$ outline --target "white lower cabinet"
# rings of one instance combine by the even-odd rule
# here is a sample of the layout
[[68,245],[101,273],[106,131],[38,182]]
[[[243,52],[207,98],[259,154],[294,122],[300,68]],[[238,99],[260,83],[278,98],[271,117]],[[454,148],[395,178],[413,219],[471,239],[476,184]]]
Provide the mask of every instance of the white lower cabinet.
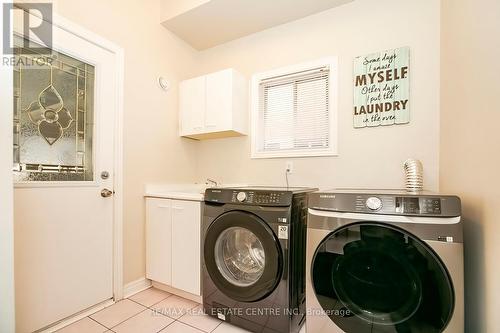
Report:
[[172,287],[183,290],[197,295],[201,295],[200,284],[201,275],[200,268],[200,257],[201,229],[200,202],[188,201],[172,200]]
[[200,249],[201,237],[201,202],[192,201],[152,198],[146,198],[146,277],[152,280],[195,295],[201,295]]
[[165,199],[146,198],[146,278],[171,286],[172,276],[172,249],[171,245],[172,235],[172,200]]

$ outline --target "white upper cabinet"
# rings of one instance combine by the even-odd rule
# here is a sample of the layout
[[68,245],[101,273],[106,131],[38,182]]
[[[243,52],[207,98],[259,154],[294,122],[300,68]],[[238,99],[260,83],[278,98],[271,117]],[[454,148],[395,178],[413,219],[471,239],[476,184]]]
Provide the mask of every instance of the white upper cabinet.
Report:
[[205,139],[246,135],[248,123],[248,87],[246,78],[232,68],[198,77],[181,82],[180,87],[180,135],[196,139]]
[[180,132],[193,134],[202,133],[204,129],[204,114],[200,114],[200,110],[205,109],[206,91],[206,80],[205,76],[203,76],[181,82],[180,87]]
[[225,71],[217,72],[206,76],[206,98],[205,125],[207,130],[222,130],[231,126],[233,93],[232,84],[232,71]]

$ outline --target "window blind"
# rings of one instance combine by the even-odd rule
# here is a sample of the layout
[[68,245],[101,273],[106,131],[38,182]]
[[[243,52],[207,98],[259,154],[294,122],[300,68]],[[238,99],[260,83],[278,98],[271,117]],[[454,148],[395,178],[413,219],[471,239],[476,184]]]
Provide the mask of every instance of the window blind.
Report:
[[315,150],[322,150],[330,148],[330,135],[329,90],[329,79],[330,75],[328,66],[266,79],[260,82],[258,148],[262,152],[275,152]]

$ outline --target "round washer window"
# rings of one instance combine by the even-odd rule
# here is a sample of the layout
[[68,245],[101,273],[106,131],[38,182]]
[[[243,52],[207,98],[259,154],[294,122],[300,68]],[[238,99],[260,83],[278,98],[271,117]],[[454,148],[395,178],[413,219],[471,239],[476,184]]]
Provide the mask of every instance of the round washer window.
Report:
[[205,233],[203,249],[204,255],[204,267],[214,285],[224,294],[234,300],[245,302],[255,302],[261,300],[275,290],[281,279],[283,268],[283,252],[279,241],[270,225],[261,218],[253,213],[237,210],[233,210],[224,213],[217,217],[210,225]]
[[214,254],[215,260],[218,268],[223,277],[236,286],[245,287],[255,284],[263,274],[265,266],[265,253],[263,245],[256,235],[248,229],[240,227],[232,227],[223,231],[218,238],[215,245]]

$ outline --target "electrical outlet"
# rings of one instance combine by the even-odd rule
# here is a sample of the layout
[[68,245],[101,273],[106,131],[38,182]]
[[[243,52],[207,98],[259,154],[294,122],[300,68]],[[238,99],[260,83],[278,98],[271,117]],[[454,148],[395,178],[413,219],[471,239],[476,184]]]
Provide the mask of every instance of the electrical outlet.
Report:
[[293,172],[293,162],[291,161],[286,161],[286,171],[288,174],[292,174]]

